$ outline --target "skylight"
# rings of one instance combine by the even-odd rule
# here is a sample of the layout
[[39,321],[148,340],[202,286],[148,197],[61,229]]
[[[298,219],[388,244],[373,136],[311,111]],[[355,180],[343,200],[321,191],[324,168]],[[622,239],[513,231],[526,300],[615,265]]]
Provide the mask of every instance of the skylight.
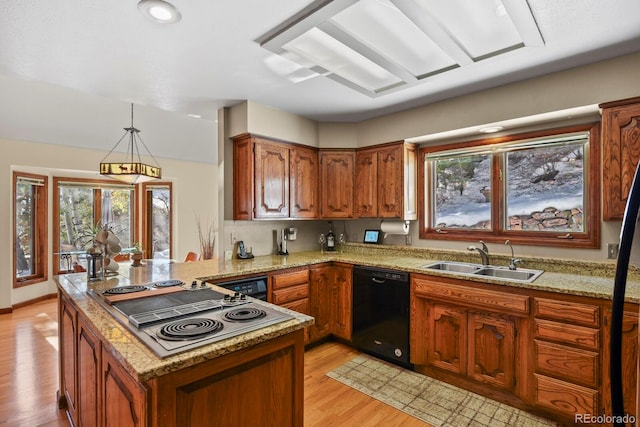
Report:
[[258,39],[261,46],[310,71],[309,76],[325,76],[371,97],[393,92],[420,83],[429,77],[528,46],[539,46],[544,44],[538,28],[526,2],[506,0],[386,0],[319,0]]

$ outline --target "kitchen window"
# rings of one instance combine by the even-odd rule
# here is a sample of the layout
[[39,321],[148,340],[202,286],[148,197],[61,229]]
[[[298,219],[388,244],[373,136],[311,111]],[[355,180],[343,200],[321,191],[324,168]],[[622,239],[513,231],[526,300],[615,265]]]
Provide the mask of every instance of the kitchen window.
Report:
[[14,255],[14,288],[40,282],[47,280],[47,202],[48,180],[46,176],[14,172],[13,177],[14,204],[13,215],[14,221],[13,225]]
[[172,186],[170,182],[163,183],[155,182],[153,183],[142,183],[142,192],[144,199],[142,206],[143,242],[143,247],[147,258],[160,259],[171,259],[172,233]]
[[424,159],[421,171],[424,199],[424,211],[420,218],[420,237],[424,239],[503,241],[508,239],[513,243],[539,245],[591,248],[599,246],[600,209],[599,188],[599,174],[600,162],[598,125],[588,125],[436,147],[422,147],[421,152]]
[[93,245],[93,240],[98,228],[106,228],[112,231],[120,240],[119,246],[125,251],[131,249],[136,239],[135,219],[136,215],[136,191],[134,186],[116,184],[111,181],[98,181],[64,178],[54,178],[54,187],[57,195],[54,199],[53,213],[54,221],[54,264],[58,272],[73,271],[75,266],[86,268],[86,250]]

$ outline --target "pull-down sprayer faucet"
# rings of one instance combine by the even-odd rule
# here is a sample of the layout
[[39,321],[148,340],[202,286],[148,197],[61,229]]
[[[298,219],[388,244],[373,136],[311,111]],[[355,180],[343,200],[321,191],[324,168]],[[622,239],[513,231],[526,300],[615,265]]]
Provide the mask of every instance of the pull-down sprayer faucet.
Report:
[[489,257],[489,250],[486,244],[481,240],[478,242],[482,245],[482,249],[474,246],[470,246],[466,249],[473,252],[474,250],[478,252],[481,258],[483,266],[484,265],[488,265],[490,264]]

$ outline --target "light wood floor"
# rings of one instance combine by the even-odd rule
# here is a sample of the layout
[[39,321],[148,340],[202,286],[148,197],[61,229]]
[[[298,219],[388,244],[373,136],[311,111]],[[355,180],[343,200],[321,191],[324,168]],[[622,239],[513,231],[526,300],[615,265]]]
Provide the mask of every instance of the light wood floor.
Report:
[[[57,407],[56,394],[58,387],[58,375],[57,300],[51,299],[16,309],[13,313],[0,315],[0,426],[69,426],[66,417]],[[358,352],[346,346],[336,343],[326,343],[305,352],[305,426],[357,426],[362,427],[377,426],[430,427],[416,419],[325,376],[327,372],[356,356]]]

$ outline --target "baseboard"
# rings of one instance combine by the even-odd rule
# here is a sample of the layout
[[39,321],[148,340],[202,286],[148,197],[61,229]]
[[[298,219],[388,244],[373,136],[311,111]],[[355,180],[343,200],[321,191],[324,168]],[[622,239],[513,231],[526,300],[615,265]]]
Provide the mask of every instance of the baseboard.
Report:
[[50,299],[58,298],[57,297],[57,293],[53,293],[45,295],[29,300],[25,301],[12,305],[12,307],[5,309],[0,309],[0,313],[4,312],[1,310],[8,310],[7,313],[9,313],[16,309],[18,309],[32,304]]

